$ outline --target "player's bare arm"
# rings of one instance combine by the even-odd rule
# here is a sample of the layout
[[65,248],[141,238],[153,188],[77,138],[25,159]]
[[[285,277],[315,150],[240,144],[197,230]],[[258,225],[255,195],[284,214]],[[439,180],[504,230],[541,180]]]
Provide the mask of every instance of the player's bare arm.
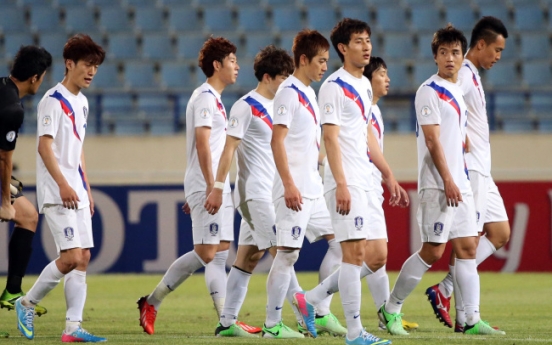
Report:
[[91,188],[87,174],[86,166],[85,162],[84,149],[81,154],[81,167],[83,174],[84,182],[86,183],[88,196],[90,205],[89,205],[91,216],[95,215],[94,214],[94,202],[91,191]]
[[448,167],[442,146],[439,140],[440,134],[440,125],[422,125],[421,127],[424,134],[426,145],[430,153],[432,160],[436,167],[443,181],[448,206],[457,207],[458,203],[462,201],[462,196],[460,191],[454,182],[453,178],[448,168]]
[[289,130],[285,125],[274,125],[273,129],[273,133],[271,141],[271,146],[273,153],[276,167],[283,184],[285,190],[284,195],[286,206],[294,211],[298,211],[302,210],[301,204],[303,203],[301,194],[295,185],[289,169],[287,156],[284,144],[284,140]]
[[64,208],[74,209],[78,209],[78,203],[80,200],[76,192],[71,187],[63,175],[61,171],[57,160],[52,149],[53,137],[48,135],[44,135],[39,137],[38,152],[42,159],[46,168],[58,186],[60,191],[60,195]]
[[211,152],[209,140],[211,132],[211,127],[199,127],[195,129],[196,141],[196,149],[198,154],[198,158],[201,170],[207,186],[206,191],[206,197],[209,195],[214,185],[214,178],[212,170],[212,165]]
[[[227,135],[224,149],[220,158],[215,181],[224,184],[227,176],[230,169],[234,154],[241,140],[241,139],[228,135]],[[219,210],[223,201],[223,188],[213,188],[210,194],[208,195],[204,206],[208,213],[215,215]]]
[[324,140],[328,162],[333,176],[336,182],[336,212],[342,215],[348,215],[351,208],[351,198],[343,168],[342,161],[342,156],[338,138],[341,127],[333,124],[323,124]]
[[368,128],[368,147],[370,151],[370,157],[373,163],[380,172],[381,172],[383,180],[386,184],[389,191],[390,191],[391,197],[388,203],[393,206],[399,206],[401,199],[405,196],[401,192],[401,188],[396,180],[392,171],[384,157],[377,140],[371,128],[372,124],[369,121]]
[[13,151],[0,150],[0,170],[1,192],[0,217],[0,221],[9,221],[15,217],[15,210],[11,204],[10,195],[10,185],[12,169],[12,159]]
[[471,152],[470,151],[470,144],[469,137],[466,133],[464,148],[465,148],[465,153]]

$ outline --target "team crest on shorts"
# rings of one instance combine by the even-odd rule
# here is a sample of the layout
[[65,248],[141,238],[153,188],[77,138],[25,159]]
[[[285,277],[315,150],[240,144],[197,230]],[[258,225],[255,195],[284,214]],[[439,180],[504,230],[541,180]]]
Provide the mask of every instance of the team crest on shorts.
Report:
[[9,142],[13,142],[15,140],[16,136],[16,132],[15,131],[11,131],[6,134],[6,140]]
[[209,226],[209,231],[211,235],[212,236],[216,236],[218,234],[219,230],[219,225],[216,223],[211,223]]
[[72,241],[74,237],[74,229],[71,227],[66,227],[64,230],[64,234],[65,238],[69,241]]
[[363,217],[359,216],[358,216],[354,218],[354,221],[356,229],[359,231],[362,229],[363,225]]
[[293,239],[297,240],[300,237],[301,233],[301,228],[298,226],[294,226],[291,231],[291,236],[292,234]]
[[436,222],[434,225],[434,231],[435,235],[440,236],[442,233],[444,228],[444,224],[440,222]]

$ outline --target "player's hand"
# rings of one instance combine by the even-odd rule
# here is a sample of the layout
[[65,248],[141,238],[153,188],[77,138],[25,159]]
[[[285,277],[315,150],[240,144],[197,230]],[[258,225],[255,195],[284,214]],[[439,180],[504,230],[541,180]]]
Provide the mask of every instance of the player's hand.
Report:
[[468,136],[466,136],[464,147],[464,151],[465,153],[469,153],[470,151],[470,141]]
[[386,184],[391,196],[389,200],[389,205],[393,206],[397,206],[399,205],[402,198],[401,192],[401,188],[400,186],[394,177],[395,176],[391,176],[384,180]]
[[90,186],[88,186],[88,195],[90,206],[89,204],[90,209],[91,217],[93,216],[95,212],[95,208],[94,199],[93,199],[91,191]]
[[399,205],[400,207],[404,208],[408,207],[410,202],[408,194],[404,188],[400,187],[400,191],[401,199]]
[[191,210],[188,203],[186,201],[182,207],[182,210],[184,214],[190,214],[191,212]]
[[301,204],[303,204],[302,197],[300,192],[294,184],[290,184],[292,185],[285,187],[284,197],[285,199],[286,207],[287,207],[297,212],[302,210]]
[[15,218],[15,208],[9,203],[4,203],[4,205],[0,207],[0,221],[5,222],[9,221]]
[[208,195],[205,203],[204,206],[208,213],[212,215],[216,214],[219,210],[222,204],[223,200],[223,190],[218,188],[213,188],[210,194]]
[[447,206],[452,207],[457,207],[462,200],[462,195],[460,191],[456,185],[453,181],[449,181],[451,182],[446,182],[444,185],[445,190],[445,194],[447,201]]
[[348,188],[347,185],[338,185],[336,189],[336,212],[343,216],[349,214],[351,207],[351,196]]
[[63,207],[70,209],[78,209],[78,203],[80,200],[77,194],[69,185],[70,184],[64,184],[59,187],[60,191],[60,196],[62,200],[63,203]]

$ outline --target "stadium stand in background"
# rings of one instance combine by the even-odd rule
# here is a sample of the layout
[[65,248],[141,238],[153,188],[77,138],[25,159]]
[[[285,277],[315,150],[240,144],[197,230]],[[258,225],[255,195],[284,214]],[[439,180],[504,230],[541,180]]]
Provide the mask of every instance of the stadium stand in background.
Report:
[[[39,44],[49,50],[56,60],[38,95],[63,78],[64,66],[61,57],[63,45],[69,36],[79,32],[87,33],[107,50],[108,56],[87,93],[90,104],[87,134],[139,135],[143,134],[162,135],[182,132],[185,127],[185,109],[192,90],[205,78],[197,66],[197,54],[204,40],[210,35],[224,35],[238,46],[238,62],[241,68],[237,83],[226,89],[221,98],[228,111],[236,100],[256,85],[252,69],[253,59],[259,49],[271,43],[290,50],[293,37],[299,29],[307,27],[319,30],[328,38],[332,27],[343,17],[353,17],[367,21],[372,29],[373,55],[384,57],[388,64],[391,80],[391,92],[381,105],[386,112],[385,124],[388,132],[412,132],[414,127],[413,100],[416,89],[436,68],[432,58],[430,44],[433,32],[448,22],[463,30],[468,39],[473,25],[480,16],[493,15],[503,20],[510,33],[502,59],[492,70],[482,73],[487,99],[492,131],[521,132],[531,131],[552,132],[552,72],[551,68],[552,0],[220,0],[0,0],[0,63],[3,75],[7,73],[15,53],[22,44]],[[23,134],[36,133],[36,106],[40,98],[36,96],[25,100],[26,113]],[[328,75],[341,65],[332,48]],[[312,85],[317,90],[321,83]]]

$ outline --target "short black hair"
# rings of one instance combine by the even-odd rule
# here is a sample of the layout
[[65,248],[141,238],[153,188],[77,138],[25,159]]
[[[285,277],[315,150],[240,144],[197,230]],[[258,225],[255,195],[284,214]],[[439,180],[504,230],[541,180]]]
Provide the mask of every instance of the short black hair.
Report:
[[52,56],[47,50],[41,47],[30,45],[26,46],[21,46],[15,57],[10,73],[11,76],[18,80],[23,82],[37,74],[39,78],[52,64]]
[[344,57],[342,53],[338,50],[338,44],[341,43],[346,45],[350,42],[352,34],[366,32],[371,36],[371,28],[367,23],[360,20],[348,18],[344,18],[339,22],[336,25],[332,30],[330,36],[331,42],[339,57],[342,62],[344,61]]
[[294,70],[294,64],[290,55],[283,49],[277,48],[273,45],[269,45],[264,48],[255,56],[254,67],[253,65],[255,76],[259,82],[261,81],[265,73],[274,78],[278,75],[283,75],[288,76],[292,74]]
[[370,59],[369,65],[365,66],[364,68],[363,75],[368,78],[371,83],[372,79],[372,74],[380,68],[383,68],[387,69],[387,66],[385,62],[381,57],[371,56]]
[[439,46],[446,44],[460,43],[462,51],[462,55],[466,54],[467,48],[467,40],[464,35],[461,31],[455,28],[450,23],[444,28],[442,28],[435,32],[431,43],[432,53],[436,57]]
[[496,39],[498,35],[502,35],[505,39],[508,38],[508,32],[505,26],[501,20],[495,17],[489,16],[484,16],[477,22],[472,31],[471,35],[470,44],[470,48],[476,47],[477,42],[481,39],[483,39],[487,45],[492,44]]

